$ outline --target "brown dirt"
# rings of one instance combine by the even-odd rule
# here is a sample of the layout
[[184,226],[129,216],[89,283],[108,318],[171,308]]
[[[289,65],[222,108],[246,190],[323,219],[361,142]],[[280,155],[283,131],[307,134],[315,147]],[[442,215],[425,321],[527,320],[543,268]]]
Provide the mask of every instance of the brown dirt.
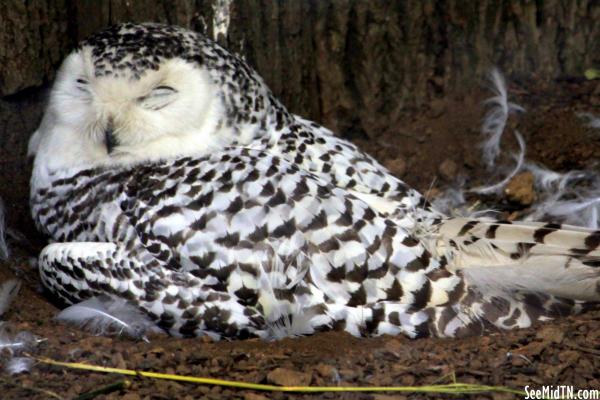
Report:
[[[0,267],[0,282],[15,275],[25,282],[23,289],[5,318],[15,330],[28,330],[45,339],[37,348],[37,354],[58,360],[84,362],[107,366],[255,382],[324,385],[419,385],[450,382],[452,373],[460,382],[508,386],[517,389],[547,385],[573,385],[578,388],[600,388],[600,310],[546,323],[527,329],[457,340],[437,339],[410,340],[403,337],[386,337],[359,339],[337,332],[269,343],[256,340],[214,343],[204,339],[178,339],[156,336],[148,343],[122,338],[96,337],[52,320],[58,310],[42,292],[36,271],[28,262],[40,246],[14,246],[15,257]],[[356,142],[421,191],[427,191],[436,176],[435,187],[442,188],[460,175],[468,177],[469,183],[484,182],[486,175],[481,167],[478,132],[483,110],[480,104],[486,93],[482,91],[466,96],[437,101],[428,109],[405,117],[402,125],[391,128],[376,141],[360,140]],[[600,85],[596,82],[560,82],[536,85],[525,82],[510,87],[514,100],[530,110],[515,122],[528,142],[527,158],[561,170],[591,167],[600,159],[600,132],[585,127],[574,113],[593,110],[600,102]],[[106,399],[145,399],[242,398],[247,400],[297,398],[339,398],[352,399],[429,398],[425,395],[323,394],[313,395],[266,393],[132,377],[130,388],[96,397]],[[54,392],[67,399],[121,380],[120,376],[69,370],[37,364],[28,373],[13,377],[0,374],[0,388],[4,398],[49,398],[42,390]],[[513,398],[511,394],[478,394],[471,398]],[[506,148],[516,148],[510,140],[506,140]],[[31,227],[15,227],[26,232]]]

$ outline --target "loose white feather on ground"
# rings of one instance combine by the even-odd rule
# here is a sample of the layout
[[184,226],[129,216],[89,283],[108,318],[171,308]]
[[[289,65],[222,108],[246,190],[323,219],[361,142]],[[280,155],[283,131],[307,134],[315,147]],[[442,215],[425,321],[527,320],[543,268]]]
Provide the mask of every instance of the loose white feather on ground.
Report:
[[4,315],[9,308],[12,302],[18,293],[21,286],[21,282],[16,279],[11,279],[4,282],[0,286],[0,316]]
[[508,97],[505,80],[499,70],[495,68],[491,71],[489,79],[492,85],[491,87],[495,95],[484,102],[487,105],[491,105],[484,118],[482,129],[482,133],[487,139],[482,143],[483,157],[485,162],[488,167],[492,167],[495,163],[496,159],[500,153],[500,144],[501,138],[504,132],[509,115],[518,112],[525,112],[524,108],[514,103],[508,101]]
[[29,372],[34,363],[34,359],[27,357],[13,357],[6,363],[5,370],[9,375],[14,375],[22,373]]
[[577,114],[577,116],[587,121],[587,126],[592,128],[599,129],[600,129],[600,116],[596,116],[595,114],[587,112],[583,112],[585,113],[581,113]]
[[18,354],[19,352],[31,350],[39,343],[45,339],[40,339],[28,331],[23,331],[13,334],[8,330],[6,324],[2,323],[0,326],[0,350],[6,349],[12,354]]
[[526,163],[523,167],[534,175],[535,189],[539,199],[532,207],[530,212],[526,215],[525,220],[529,221],[542,220],[552,220],[571,225],[583,226],[594,229],[598,229],[599,223],[598,217],[600,213],[600,180],[593,171],[570,171],[563,174],[533,163]]
[[[515,130],[515,135],[520,147],[519,154],[513,155],[517,160],[516,165],[506,177],[496,184],[467,189],[462,185],[449,188],[434,200],[435,206],[449,215],[474,217],[465,198],[465,192],[481,194],[499,194],[515,175],[524,170],[533,173],[535,189],[538,199],[521,218],[526,221],[551,221],[597,229],[600,224],[600,179],[595,178],[596,173],[592,171],[581,171],[575,170],[563,173],[553,171],[543,166],[524,160],[526,145],[521,135]],[[482,133],[485,138],[481,146],[483,150],[482,157],[487,166],[493,165],[500,154],[500,140],[504,132],[509,115],[516,112],[523,112],[524,108],[514,103],[508,102],[508,95],[505,80],[499,70],[495,69],[489,74],[495,96],[484,102],[493,105],[486,114],[482,127]],[[579,113],[579,117],[588,120],[588,126],[595,128],[600,127],[600,118],[590,113]]]
[[526,147],[525,142],[522,136],[518,131],[514,131],[515,138],[517,139],[519,146],[519,153],[515,156],[516,160],[516,164],[512,171],[503,179],[499,182],[495,184],[489,186],[477,187],[470,190],[475,193],[483,194],[487,194],[496,193],[502,190],[510,181],[521,169],[523,165],[525,158]]
[[70,323],[85,329],[97,335],[124,334],[137,339],[145,339],[145,334],[155,329],[154,323],[136,307],[131,305],[122,299],[105,296],[97,296],[73,305],[60,312],[56,317],[57,320]]
[[441,212],[447,215],[463,215],[467,204],[465,197],[464,180],[457,181],[453,186],[448,188],[442,193],[434,198],[432,201],[434,207]]
[[0,197],[0,260],[5,260],[9,258],[10,254],[9,249],[6,242],[5,209],[3,200]]

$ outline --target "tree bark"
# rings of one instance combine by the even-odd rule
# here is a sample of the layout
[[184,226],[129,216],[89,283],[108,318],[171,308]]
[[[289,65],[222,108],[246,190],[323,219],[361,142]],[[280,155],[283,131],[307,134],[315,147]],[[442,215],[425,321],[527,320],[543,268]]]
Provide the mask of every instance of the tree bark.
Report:
[[203,32],[231,50],[240,53],[258,70],[275,94],[294,112],[322,123],[344,136],[376,138],[380,132],[396,127],[403,113],[425,106],[433,99],[472,88],[492,66],[498,66],[508,75],[522,79],[553,79],[566,76],[581,76],[584,69],[600,64],[600,5],[595,0],[523,0],[501,1],[483,0],[407,1],[323,0],[135,0],[49,0],[28,2],[9,0],[0,3],[0,158],[3,167],[0,176],[0,195],[11,205],[26,203],[28,173],[25,154],[27,140],[41,118],[44,89],[52,79],[62,59],[79,40],[110,24],[125,21],[155,21],[180,25]]

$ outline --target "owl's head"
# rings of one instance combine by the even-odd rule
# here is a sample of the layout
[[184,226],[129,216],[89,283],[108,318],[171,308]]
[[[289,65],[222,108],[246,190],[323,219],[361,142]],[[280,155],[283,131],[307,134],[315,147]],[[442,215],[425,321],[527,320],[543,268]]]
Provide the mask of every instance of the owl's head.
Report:
[[66,168],[133,163],[208,152],[228,145],[245,144],[263,135],[289,117],[288,113],[273,96],[260,77],[245,62],[198,33],[175,27],[157,24],[128,24],[114,26],[94,35],[81,43],[63,62],[51,91],[50,98],[42,123],[30,141],[29,150],[35,157],[36,168],[48,172]]

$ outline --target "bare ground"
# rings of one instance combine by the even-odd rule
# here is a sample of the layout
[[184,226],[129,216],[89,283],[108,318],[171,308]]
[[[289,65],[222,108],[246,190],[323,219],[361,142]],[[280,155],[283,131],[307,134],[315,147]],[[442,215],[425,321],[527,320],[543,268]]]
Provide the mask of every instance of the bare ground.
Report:
[[[506,386],[517,389],[563,384],[583,388],[600,388],[600,310],[557,320],[526,329],[458,340],[440,339],[409,340],[403,337],[354,338],[345,333],[335,332],[269,343],[256,340],[216,343],[203,339],[177,339],[161,336],[152,337],[149,344],[124,338],[97,337],[52,320],[58,309],[42,291],[36,271],[28,261],[41,248],[38,240],[33,245],[13,244],[14,257],[0,267],[0,282],[15,275],[25,281],[22,290],[5,318],[14,331],[27,330],[46,340],[37,346],[36,355],[63,361],[84,362],[105,366],[265,383],[327,385],[417,385],[449,383],[454,375],[459,382]],[[479,128],[483,110],[480,104],[486,93],[482,92],[432,102],[431,107],[406,116],[401,126],[392,127],[377,140],[356,139],[357,143],[413,186],[427,193],[435,178],[433,195],[461,175],[467,177],[468,184],[485,183],[488,176],[480,165]],[[527,158],[561,171],[577,168],[593,168],[600,158],[600,131],[587,128],[576,115],[580,111],[598,111],[600,100],[600,84],[596,81],[587,82],[573,80],[541,84],[520,82],[509,87],[514,100],[529,110],[515,122],[528,143]],[[429,397],[425,395],[369,394],[299,394],[265,393],[212,386],[170,382],[133,377],[130,387],[95,397],[105,399],[145,399],[242,398],[247,400],[295,398],[396,399]],[[51,392],[65,399],[73,399],[82,394],[122,380],[122,376],[78,371],[38,364],[27,373],[16,376],[0,375],[1,397],[9,399],[39,399],[52,397]],[[472,398],[514,398],[511,394],[472,394]],[[12,228],[31,233],[32,222]],[[506,149],[516,149],[510,138],[503,143]],[[495,201],[507,209],[512,209],[503,198]]]

